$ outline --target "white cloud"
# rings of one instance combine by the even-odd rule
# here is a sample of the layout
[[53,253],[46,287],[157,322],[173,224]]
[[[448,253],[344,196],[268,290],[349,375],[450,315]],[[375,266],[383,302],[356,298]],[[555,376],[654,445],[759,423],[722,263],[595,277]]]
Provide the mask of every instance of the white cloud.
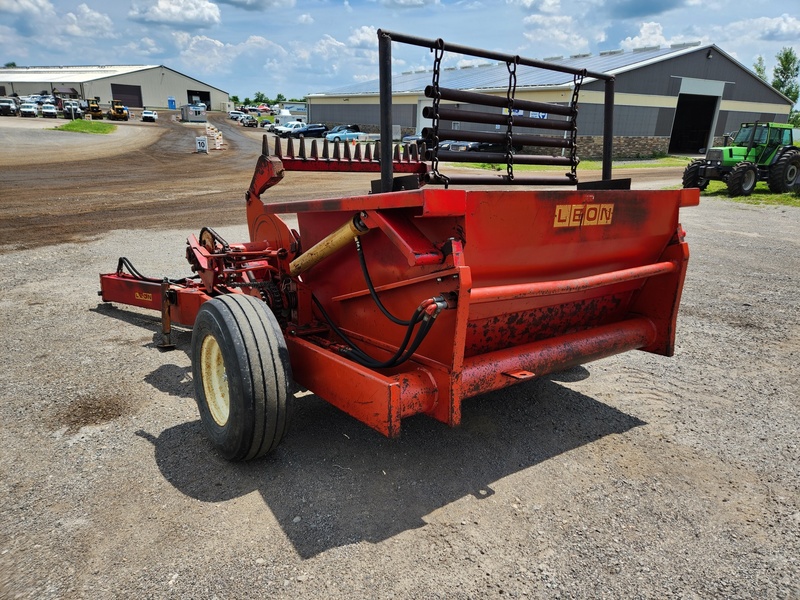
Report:
[[701,41],[706,41],[706,36],[692,36],[678,35],[667,38],[664,34],[662,25],[657,22],[646,22],[641,24],[639,35],[632,37],[627,37],[620,43],[620,47],[625,50],[630,50],[638,48],[654,46],[668,46],[672,44]]
[[388,7],[405,8],[421,7],[431,5],[436,5],[440,3],[440,0],[381,0],[381,4]]
[[762,17],[731,22],[723,27],[717,27],[713,29],[715,38],[733,41],[744,36],[767,41],[780,41],[795,44],[800,36],[800,19],[784,14],[779,17]]
[[146,57],[160,55],[164,52],[164,48],[157,43],[153,38],[145,37],[137,41],[133,41],[124,46],[126,52],[137,55]]
[[529,29],[524,32],[524,36],[538,48],[544,48],[556,45],[571,52],[582,52],[588,50],[588,40],[578,33],[578,29],[572,17],[568,16],[558,16],[530,15],[522,21]]
[[85,4],[80,4],[77,9],[77,14],[70,12],[66,13],[63,19],[65,33],[72,36],[80,37],[103,38],[111,38],[115,37],[112,20],[108,15],[92,10]]
[[297,22],[300,24],[306,25],[310,25],[314,23],[314,21],[313,17],[309,14],[305,13],[306,14],[302,14],[298,17]]
[[0,0],[0,12],[14,14],[18,14],[32,19],[40,17],[55,16],[55,11],[53,5],[49,0]]
[[377,28],[370,26],[362,26],[353,31],[347,40],[347,45],[354,48],[371,49],[376,49],[378,44],[377,35]]
[[641,24],[638,36],[628,37],[621,42],[621,47],[626,50],[650,46],[660,46],[666,43],[666,38],[663,33],[663,28],[661,24],[656,22],[646,22]]
[[133,3],[128,15],[130,19],[140,22],[162,24],[183,28],[206,27],[219,24],[221,20],[219,6],[207,0],[146,0],[143,6]]
[[261,11],[274,8],[291,8],[295,6],[295,0],[217,0],[218,3],[225,4],[246,10]]
[[506,0],[506,4],[518,5],[527,10],[531,10],[535,9],[541,12],[553,14],[560,12],[561,8],[561,4],[560,0]]
[[207,73],[216,73],[239,68],[236,63],[240,58],[255,69],[263,63],[258,60],[268,57],[275,59],[286,56],[286,52],[278,45],[260,36],[251,36],[239,44],[230,44],[202,35],[194,36],[184,32],[175,32],[172,37],[178,47],[182,63],[193,71]]

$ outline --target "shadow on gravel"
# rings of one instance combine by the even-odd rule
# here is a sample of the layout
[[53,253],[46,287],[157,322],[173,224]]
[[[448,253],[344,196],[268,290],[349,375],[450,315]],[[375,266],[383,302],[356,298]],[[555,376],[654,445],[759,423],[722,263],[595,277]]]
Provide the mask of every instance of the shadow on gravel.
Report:
[[[455,430],[424,416],[404,419],[402,437],[394,441],[385,438],[313,395],[297,399],[291,428],[280,448],[266,459],[247,464],[229,463],[217,456],[205,438],[199,420],[169,428],[156,437],[140,430],[137,434],[153,443],[157,465],[165,477],[180,492],[204,502],[221,502],[258,490],[300,556],[307,559],[327,550],[363,541],[378,543],[407,530],[425,526],[425,515],[469,495],[479,500],[492,496],[491,483],[608,435],[625,432],[645,422],[544,378],[464,402],[463,425]],[[587,372],[580,367],[556,376],[566,380],[585,377]]]

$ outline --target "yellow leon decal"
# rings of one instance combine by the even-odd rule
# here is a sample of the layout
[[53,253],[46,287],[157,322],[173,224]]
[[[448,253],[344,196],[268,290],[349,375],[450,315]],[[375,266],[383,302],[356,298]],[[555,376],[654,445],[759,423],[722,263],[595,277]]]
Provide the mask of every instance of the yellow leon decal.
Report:
[[574,227],[600,225],[610,225],[612,221],[614,206],[613,204],[583,204],[579,205],[557,205],[554,218],[554,227]]
[[153,298],[152,293],[146,292],[135,292],[135,299],[137,300],[141,300],[151,302]]

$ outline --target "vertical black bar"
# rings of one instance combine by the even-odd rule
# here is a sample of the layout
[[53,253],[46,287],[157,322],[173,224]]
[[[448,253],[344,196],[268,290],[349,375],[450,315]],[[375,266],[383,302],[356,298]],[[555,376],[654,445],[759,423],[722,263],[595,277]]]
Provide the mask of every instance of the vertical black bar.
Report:
[[381,193],[392,191],[393,182],[392,145],[392,86],[391,63],[391,37],[379,30],[378,34],[379,48],[380,128],[381,160]]
[[603,145],[603,153],[602,180],[608,180],[612,179],[613,128],[613,116],[614,106],[615,84],[614,77],[605,81],[604,114]]

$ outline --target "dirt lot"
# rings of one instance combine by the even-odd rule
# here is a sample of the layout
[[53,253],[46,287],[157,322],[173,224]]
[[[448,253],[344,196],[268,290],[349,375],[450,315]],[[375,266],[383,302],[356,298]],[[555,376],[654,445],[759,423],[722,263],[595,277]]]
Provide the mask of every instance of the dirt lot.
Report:
[[[287,439],[274,455],[252,464],[228,464],[213,454],[200,428],[190,380],[187,331],[177,334],[178,351],[157,351],[159,324],[154,315],[99,303],[97,273],[112,271],[123,253],[148,275],[188,275],[182,252],[186,236],[209,224],[230,240],[245,240],[243,199],[260,147],[260,132],[231,127],[219,117],[228,149],[194,155],[196,129],[173,122],[166,113],[158,124],[124,123],[112,138],[75,137],[0,118],[0,321],[4,343],[0,389],[0,598],[500,598],[800,598],[800,399],[800,301],[800,209],[749,206],[709,199],[681,214],[693,250],[679,323],[676,357],[669,359],[635,351],[465,402],[462,428],[452,430],[424,417],[407,419],[402,439],[389,441],[311,395],[300,399]],[[275,201],[366,192],[368,177],[291,174],[270,193]],[[638,188],[679,181],[679,172],[631,172]]]

